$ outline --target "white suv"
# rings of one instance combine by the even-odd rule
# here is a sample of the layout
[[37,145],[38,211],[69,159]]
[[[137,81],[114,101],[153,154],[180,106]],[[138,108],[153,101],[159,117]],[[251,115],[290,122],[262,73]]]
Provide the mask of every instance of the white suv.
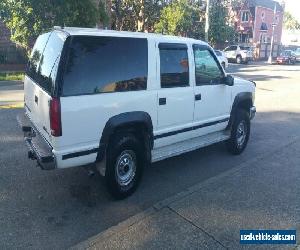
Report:
[[229,61],[233,61],[239,64],[244,63],[248,63],[248,62],[253,60],[253,52],[251,47],[239,45],[233,45],[224,49],[224,51],[226,56]]
[[211,47],[206,43],[192,39],[150,34],[76,28],[55,28],[53,31],[39,36],[35,44],[28,66],[24,83],[25,97],[25,114],[18,117],[29,149],[28,157],[36,160],[42,169],[59,169],[80,166],[95,166],[105,178],[110,192],[115,198],[123,198],[131,194],[136,188],[141,178],[144,165],[225,140],[231,153],[240,154],[246,147],[250,132],[250,120],[254,115],[256,110],[254,106],[255,87],[254,83],[227,75],[224,71]]

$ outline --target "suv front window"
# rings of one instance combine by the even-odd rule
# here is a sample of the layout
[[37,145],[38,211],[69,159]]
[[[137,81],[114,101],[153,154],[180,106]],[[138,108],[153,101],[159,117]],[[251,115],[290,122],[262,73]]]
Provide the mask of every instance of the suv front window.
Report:
[[206,85],[219,84],[221,80],[221,79],[224,75],[218,63],[212,53],[208,48],[201,46],[194,45],[193,48],[194,52],[195,68],[196,86]]

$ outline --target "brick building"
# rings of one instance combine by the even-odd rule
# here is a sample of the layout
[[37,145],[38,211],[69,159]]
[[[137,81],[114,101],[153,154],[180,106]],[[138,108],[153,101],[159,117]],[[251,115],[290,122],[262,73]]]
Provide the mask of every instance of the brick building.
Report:
[[273,0],[247,0],[245,4],[234,9],[235,17],[235,27],[238,34],[238,42],[243,43],[252,44],[262,44],[271,42],[272,32],[272,24],[275,24],[274,31],[274,43],[279,44],[281,43],[283,23],[284,5],[277,2]]

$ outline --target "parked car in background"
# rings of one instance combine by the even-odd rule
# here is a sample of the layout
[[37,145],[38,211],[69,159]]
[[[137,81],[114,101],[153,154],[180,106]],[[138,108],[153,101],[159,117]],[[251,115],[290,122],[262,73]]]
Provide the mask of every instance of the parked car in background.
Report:
[[300,48],[297,48],[295,51],[296,61],[299,62],[300,62]]
[[228,60],[224,52],[219,50],[215,50],[215,52],[219,61],[223,67],[224,69],[228,67]]
[[232,45],[224,49],[224,51],[226,56],[229,61],[231,61],[235,62],[239,64],[244,63],[248,63],[248,62],[253,60],[253,51],[250,46]]
[[276,62],[278,64],[295,64],[296,62],[296,57],[295,53],[291,50],[283,50],[285,51],[281,52],[280,56],[277,57]]

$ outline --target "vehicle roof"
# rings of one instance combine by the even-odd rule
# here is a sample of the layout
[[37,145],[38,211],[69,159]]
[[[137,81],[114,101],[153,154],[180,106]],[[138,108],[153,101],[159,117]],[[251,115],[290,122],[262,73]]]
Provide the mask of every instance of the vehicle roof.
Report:
[[173,36],[154,33],[134,32],[124,31],[106,30],[95,28],[87,28],[67,27],[54,27],[54,30],[59,30],[64,32],[71,36],[76,35],[81,36],[104,36],[123,37],[144,38],[150,38],[154,40],[165,41],[169,41],[180,42],[178,41],[189,43],[198,43],[207,45],[207,43],[203,41],[194,39],[192,38]]

